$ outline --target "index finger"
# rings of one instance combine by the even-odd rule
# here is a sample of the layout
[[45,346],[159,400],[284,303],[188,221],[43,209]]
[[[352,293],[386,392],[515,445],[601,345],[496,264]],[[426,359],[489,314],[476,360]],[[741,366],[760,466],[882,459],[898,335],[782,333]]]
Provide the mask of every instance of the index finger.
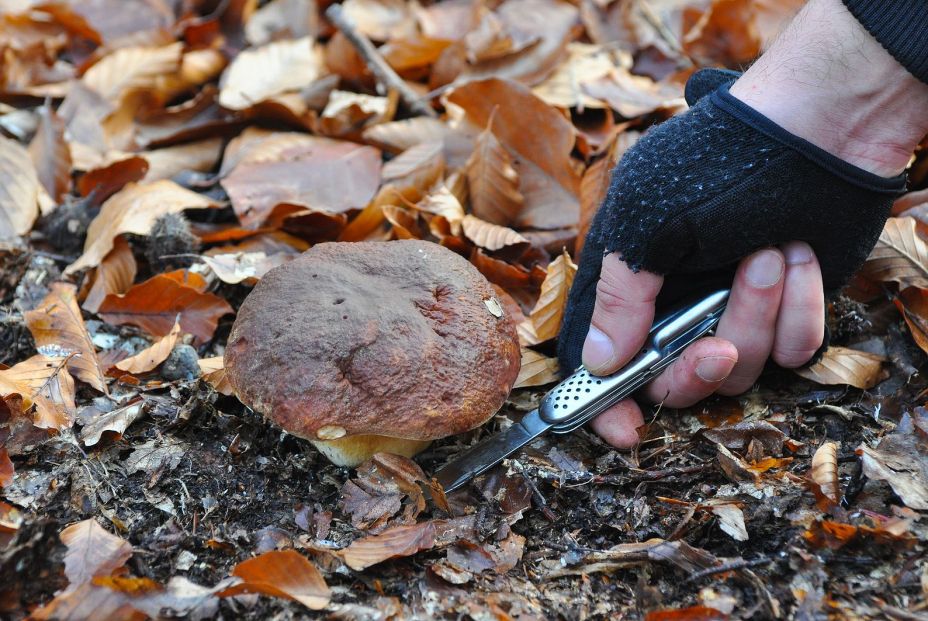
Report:
[[663,277],[646,271],[634,272],[614,253],[603,257],[601,273],[596,289],[596,298],[590,328],[583,346],[582,359],[585,366],[592,374],[603,375],[615,372],[636,354],[644,344],[654,319],[656,298],[663,284]]

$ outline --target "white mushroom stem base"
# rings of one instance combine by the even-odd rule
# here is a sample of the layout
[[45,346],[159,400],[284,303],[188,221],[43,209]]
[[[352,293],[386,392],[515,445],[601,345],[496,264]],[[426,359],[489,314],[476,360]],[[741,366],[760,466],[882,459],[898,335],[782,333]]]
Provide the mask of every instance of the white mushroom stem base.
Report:
[[383,452],[397,454],[407,457],[411,457],[425,449],[431,444],[431,440],[416,440],[377,435],[353,435],[331,440],[309,440],[313,445],[335,465],[354,467],[362,463],[377,453]]

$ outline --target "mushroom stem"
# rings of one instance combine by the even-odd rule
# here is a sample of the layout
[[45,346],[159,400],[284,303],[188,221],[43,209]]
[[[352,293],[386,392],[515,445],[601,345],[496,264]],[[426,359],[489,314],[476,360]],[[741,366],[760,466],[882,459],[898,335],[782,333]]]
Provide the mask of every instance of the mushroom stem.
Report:
[[416,440],[369,434],[359,434],[331,440],[310,440],[315,447],[325,456],[336,465],[354,467],[362,463],[377,453],[383,452],[397,454],[407,457],[411,457],[425,449],[431,444],[431,440]]

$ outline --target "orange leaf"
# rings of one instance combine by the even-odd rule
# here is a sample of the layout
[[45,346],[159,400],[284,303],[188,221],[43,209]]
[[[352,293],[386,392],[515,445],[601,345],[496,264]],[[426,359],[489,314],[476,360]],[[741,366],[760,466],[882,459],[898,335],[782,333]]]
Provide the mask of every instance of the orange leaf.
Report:
[[224,367],[223,356],[215,356],[198,360],[198,365],[202,375],[202,379],[215,389],[218,393],[228,396],[233,395],[233,389],[226,375]]
[[119,236],[114,241],[114,247],[104,258],[97,270],[91,287],[82,305],[85,310],[96,314],[104,298],[109,294],[121,294],[126,292],[132,284],[135,278],[137,270],[137,265],[131,248],[124,236]]
[[14,385],[20,387],[20,394],[33,402],[36,407],[33,423],[36,427],[61,431],[68,429],[72,426],[76,413],[74,380],[66,368],[68,358],[52,358],[39,354],[25,360],[8,369],[0,371],[0,379],[4,380],[4,385]]
[[541,291],[538,301],[528,317],[518,327],[520,339],[524,345],[535,345],[554,338],[557,336],[566,306],[567,298],[578,267],[572,262],[565,249],[562,254],[548,265],[546,277],[541,287]]
[[436,530],[433,522],[424,522],[415,524],[393,527],[377,535],[369,536],[356,540],[346,548],[339,553],[348,566],[358,571],[392,558],[410,556],[420,551],[431,549],[436,543]]
[[816,383],[829,385],[838,384],[847,384],[862,389],[870,389],[889,375],[882,368],[885,358],[874,354],[842,347],[833,346],[828,348],[820,361],[811,366],[794,370],[797,374]]
[[896,281],[902,288],[915,286],[923,289],[928,288],[928,245],[918,233],[916,219],[908,217],[888,219],[876,245],[861,270],[861,274],[879,282]]
[[928,290],[911,287],[900,292],[899,296],[893,301],[902,314],[905,321],[915,342],[923,351],[928,352]]
[[61,540],[67,548],[64,559],[66,575],[69,581],[68,590],[72,590],[98,576],[108,576],[115,570],[123,566],[132,554],[132,546],[125,540],[106,531],[93,519],[87,519],[65,528],[60,535]]
[[30,231],[39,211],[38,203],[39,183],[38,177],[27,150],[13,140],[0,136],[0,239],[7,239],[26,234]]
[[107,322],[118,324],[131,324],[139,327],[155,337],[168,334],[178,319],[183,332],[191,334],[200,343],[210,340],[221,316],[234,312],[230,305],[223,299],[211,293],[202,293],[192,288],[181,285],[176,281],[163,275],[158,275],[133,287],[124,295],[108,295],[101,305],[99,313]]
[[0,488],[8,486],[12,482],[15,473],[14,466],[5,447],[0,447]]
[[107,392],[104,377],[104,371],[97,358],[95,348],[85,325],[75,297],[75,286],[62,282],[52,283],[50,294],[35,309],[24,314],[25,321],[35,340],[38,353],[52,357],[68,357],[67,367],[71,374],[102,392]]
[[193,208],[212,208],[220,206],[217,202],[183,188],[172,181],[163,180],[152,183],[140,184],[131,183],[108,199],[103,205],[99,213],[89,226],[83,254],[66,269],[65,273],[69,274],[81,269],[97,265],[109,252],[114,246],[114,240],[118,235],[129,233],[140,235],[147,235],[158,218],[166,213],[174,213]]
[[149,347],[128,358],[122,360],[115,365],[117,369],[135,374],[151,371],[167,359],[174,347],[180,335],[180,323],[176,323],[167,335],[156,341]]
[[489,222],[500,225],[508,225],[517,222],[522,209],[524,200],[519,190],[519,177],[512,165],[512,159],[509,154],[496,138],[491,129],[493,115],[488,124],[476,139],[473,152],[467,164],[467,175],[471,206],[475,215]]
[[87,197],[92,191],[96,191],[95,198],[99,200],[104,200],[108,198],[131,182],[139,181],[145,178],[149,168],[148,160],[139,156],[132,156],[113,162],[104,162],[89,170],[78,179],[77,186],[80,195]]
[[45,190],[56,202],[61,200],[63,196],[69,192],[71,181],[71,156],[69,148],[64,139],[65,124],[48,105],[39,107],[39,124],[35,135],[29,146],[29,153],[37,172],[38,178]]
[[294,600],[313,610],[322,610],[331,599],[331,592],[316,567],[304,556],[293,550],[273,550],[239,563],[231,573],[244,581],[223,591],[219,595],[224,597],[247,593],[255,593]]

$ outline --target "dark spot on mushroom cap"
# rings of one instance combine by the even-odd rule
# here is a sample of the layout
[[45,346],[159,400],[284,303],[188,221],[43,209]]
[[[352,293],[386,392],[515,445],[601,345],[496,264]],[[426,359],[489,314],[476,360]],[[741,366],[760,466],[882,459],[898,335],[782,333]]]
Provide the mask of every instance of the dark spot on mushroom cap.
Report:
[[267,273],[240,307],[225,354],[226,372],[239,398],[295,435],[315,440],[320,427],[343,426],[348,435],[369,434],[428,440],[466,431],[484,422],[503,404],[520,369],[520,351],[515,327],[506,315],[499,319],[487,310],[484,300],[495,295],[492,286],[468,261],[447,249],[429,242],[411,241],[318,244],[298,258]]

